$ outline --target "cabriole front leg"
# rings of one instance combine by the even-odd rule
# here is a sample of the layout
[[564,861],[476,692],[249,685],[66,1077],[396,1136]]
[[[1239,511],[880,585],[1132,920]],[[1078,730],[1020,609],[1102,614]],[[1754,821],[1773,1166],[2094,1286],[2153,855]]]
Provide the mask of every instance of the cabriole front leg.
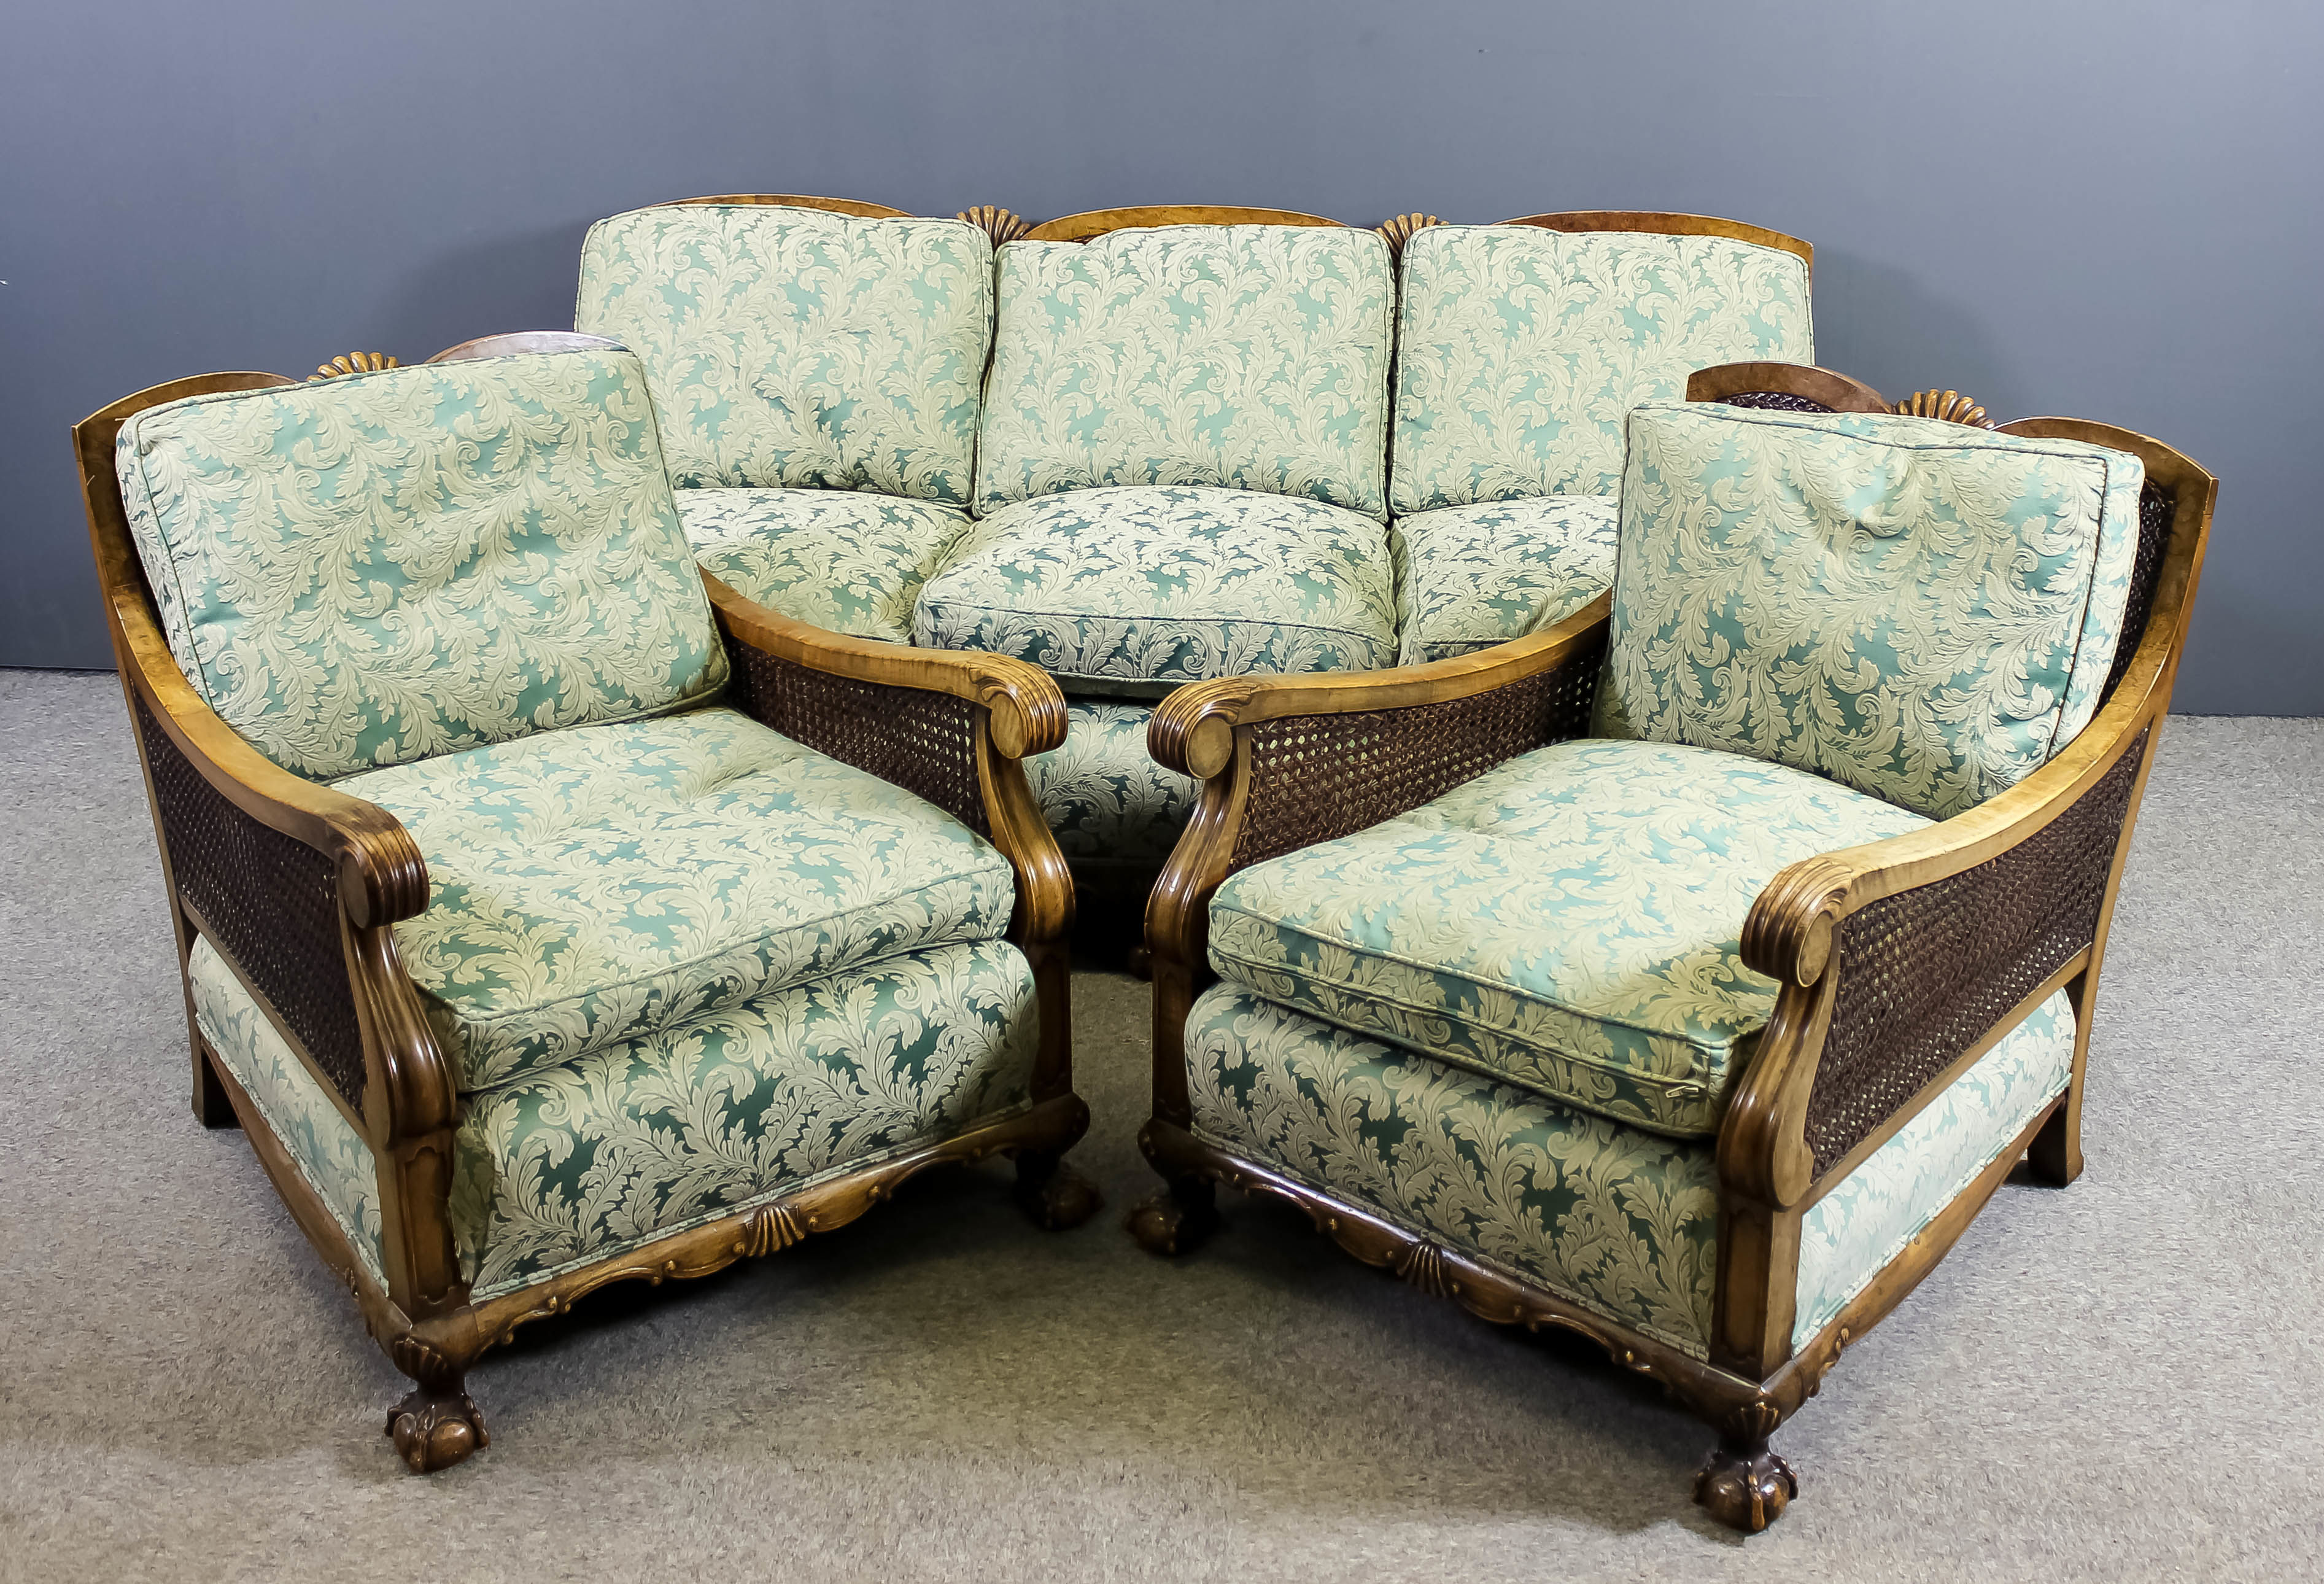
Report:
[[1157,1255],[1174,1255],[1193,1251],[1220,1226],[1213,1179],[1167,1161],[1157,1152],[1157,1123],[1150,1122],[1140,1134],[1139,1144],[1157,1171],[1164,1176],[1166,1188],[1135,1206],[1126,1222],[1128,1230],[1143,1249]]
[[1065,1230],[1084,1224],[1102,1205],[1102,1196],[1093,1181],[1061,1157],[1062,1153],[1022,1149],[1016,1153],[1017,1182],[1013,1192],[1018,1204],[1035,1223],[1045,1230]]
[[1760,1399],[1733,1411],[1717,1423],[1720,1440],[1696,1476],[1694,1499],[1723,1524],[1744,1533],[1759,1533],[1780,1517],[1799,1490],[1798,1479],[1784,1459],[1769,1449],[1769,1437],[1782,1418],[1775,1404]]
[[412,1337],[398,1338],[389,1349],[396,1367],[415,1382],[415,1387],[390,1410],[385,1429],[399,1454],[416,1473],[432,1473],[462,1461],[490,1443],[482,1414],[464,1387],[464,1368],[431,1346]]

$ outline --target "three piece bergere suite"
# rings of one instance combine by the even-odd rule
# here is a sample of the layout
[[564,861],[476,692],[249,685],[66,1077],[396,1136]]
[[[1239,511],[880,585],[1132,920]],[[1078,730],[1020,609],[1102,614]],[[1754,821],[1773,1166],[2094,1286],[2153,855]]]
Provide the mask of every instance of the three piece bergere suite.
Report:
[[1895,403],[1814,364],[1806,243],[1694,216],[1580,212],[1473,227],[1409,215],[1373,231],[1278,210],[1123,208],[1032,226],[991,208],[938,219],[821,198],[740,196],[659,205],[599,222],[583,247],[575,329],[484,338],[413,367],[355,354],[310,379],[214,373],[129,395],[76,427],[92,533],[179,941],[200,1120],[238,1125],[411,1389],[387,1424],[414,1469],[442,1468],[487,1443],[466,1377],[480,1354],[613,1281],[699,1275],[843,1226],[931,1164],[1011,1156],[1022,1205],[1052,1228],[1086,1220],[1098,1195],[1063,1159],[1089,1122],[1073,1082],[1067,966],[1077,899],[1143,901],[1154,1005],[1154,1105],[1139,1142],[1164,1184],[1129,1220],[1147,1248],[1175,1254],[1215,1229],[1217,1183],[1290,1200],[1349,1252],[1492,1320],[1580,1333],[1701,1413],[1718,1434],[1694,1494],[1724,1524],[1764,1528],[1798,1491],[1769,1436],[1949,1249],[2010,1172],[2071,1181],[2098,981],[2129,836],[2170,697],[2218,486],[2171,447],[2105,424],[2045,417],[1997,426],[1950,392]]

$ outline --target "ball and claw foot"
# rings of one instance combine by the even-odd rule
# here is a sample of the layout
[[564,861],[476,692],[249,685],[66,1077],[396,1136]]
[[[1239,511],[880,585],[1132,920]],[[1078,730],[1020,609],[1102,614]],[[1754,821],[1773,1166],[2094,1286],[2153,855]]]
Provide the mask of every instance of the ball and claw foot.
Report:
[[1040,1228],[1054,1231],[1069,1229],[1086,1222],[1103,1204],[1102,1193],[1090,1179],[1058,1157],[1021,1153],[1017,1158],[1018,1181],[1014,1191],[1018,1203]]
[[431,1473],[455,1465],[490,1444],[482,1414],[464,1390],[441,1393],[417,1387],[390,1411],[386,1428],[398,1453],[415,1473]]
[[1135,1206],[1125,1225],[1133,1237],[1147,1252],[1158,1255],[1175,1255],[1195,1249],[1219,1225],[1213,1185],[1206,1181],[1190,1181],[1171,1185]]
[[1766,1440],[1738,1441],[1723,1439],[1696,1476],[1694,1500],[1724,1525],[1746,1533],[1759,1533],[1774,1523],[1798,1495],[1798,1480],[1784,1459],[1770,1450]]

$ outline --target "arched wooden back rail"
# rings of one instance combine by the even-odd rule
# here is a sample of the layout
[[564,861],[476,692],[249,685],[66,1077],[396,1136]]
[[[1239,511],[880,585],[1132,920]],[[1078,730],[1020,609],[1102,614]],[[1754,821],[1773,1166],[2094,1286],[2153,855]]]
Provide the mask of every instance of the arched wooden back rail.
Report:
[[1268,208],[1190,205],[1167,205],[1110,208],[1065,216],[1032,227],[1025,235],[1028,240],[1082,242],[1116,230],[1183,225],[1230,226],[1252,225],[1338,227],[1344,222],[1301,212]]

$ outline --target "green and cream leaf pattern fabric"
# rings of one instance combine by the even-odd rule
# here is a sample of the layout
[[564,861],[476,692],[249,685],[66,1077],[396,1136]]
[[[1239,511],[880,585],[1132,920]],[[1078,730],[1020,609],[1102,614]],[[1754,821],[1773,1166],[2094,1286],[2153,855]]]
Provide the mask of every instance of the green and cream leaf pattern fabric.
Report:
[[726,659],[669,490],[642,375],[626,352],[518,356],[389,370],[319,384],[194,396],[136,413],[120,431],[116,460],[131,526],[180,668],[220,717],[279,765],[319,780],[570,725],[648,715],[708,694],[724,681]]
[[1439,508],[1392,520],[1390,533],[1398,594],[1401,665],[1416,665],[1464,654],[1554,626],[1605,591],[1613,581],[1618,505],[1611,496],[1563,496]]
[[991,335],[991,246],[982,229],[954,219],[867,218],[786,206],[687,204],[653,207],[597,221],[584,244],[575,325],[632,347],[644,361],[674,484],[691,486],[851,488],[965,505],[972,486],[980,386]]
[[1113,862],[1152,865],[1167,857],[1184,829],[1200,792],[1200,783],[1157,764],[1147,749],[1151,705],[1078,699],[1068,703],[1068,735],[1062,747],[1022,761],[1033,791],[1065,856],[1077,864]]
[[650,1032],[468,1099],[456,1138],[451,1206],[456,1244],[476,1300],[484,1300],[904,1152],[1022,1106],[1028,1099],[1038,1033],[1033,976],[1023,956],[1007,942],[985,941],[909,951]]
[[903,951],[1002,935],[1014,909],[1014,875],[999,851],[944,811],[888,783],[805,747],[730,709],[710,709],[642,722],[565,731],[364,775],[344,788],[388,808],[409,828],[428,862],[432,900],[425,912],[393,926],[398,945],[464,1090],[487,1088],[799,984]]
[[992,651],[1040,663],[1073,690],[1158,698],[1183,681],[1222,675],[1370,669],[1394,663],[1396,632],[1393,571],[1382,524],[1359,512],[1246,488],[1145,486],[1083,490],[1022,502],[989,514],[956,546],[949,564],[923,588],[915,618],[915,641],[926,646]]
[[2094,713],[2121,631],[2136,539],[2143,466],[2135,457],[2079,442],[1998,435],[1935,420],[1885,415],[1772,413],[1715,404],[1655,403],[1632,414],[1608,659],[1597,708],[1600,733],[1712,746],[1811,770],[1936,819],[1956,815],[2017,783],[2071,739]]
[[1775,1005],[1775,984],[1740,961],[1739,932],[1757,893],[1789,862],[1924,828],[1924,819],[1810,774],[1738,755],[1646,742],[1572,740],[1516,757],[1427,805],[1356,834],[1256,865],[1231,876],[1213,896],[1209,955],[1219,974],[1262,996],[1354,1033],[1387,1041],[1620,1122],[1677,1136],[1710,1136]]
[[987,383],[978,469],[979,513],[1056,491],[1119,485],[1207,485],[1281,492],[1382,516],[1394,282],[1384,243],[1371,232],[1335,227],[1176,226],[1113,232],[1082,244],[1015,241],[1000,252],[994,359]]
[[1710,1144],[1660,1138],[1283,1010],[1233,985],[1214,985],[1194,1003],[1185,1030],[1193,1131],[1208,1144],[1288,1176],[1700,1358],[1706,1355],[1715,1282],[1716,1172]]
[[690,488],[676,492],[678,509],[700,565],[746,597],[784,615],[840,634],[910,644],[912,612],[923,584],[939,568],[971,522],[964,511],[931,502],[852,490]]
[[1564,233],[1530,226],[1437,226],[1417,232],[1403,249],[1391,506],[1399,514],[1508,497],[1615,494],[1623,474],[1623,415],[1638,402],[1683,397],[1688,375],[1699,368],[1748,359],[1813,364],[1807,263],[1785,250],[1722,237],[1615,232]]
[[355,1257],[374,1282],[385,1288],[382,1213],[376,1160],[368,1144],[326,1092],[206,937],[197,939],[188,959],[188,983],[198,1024],[206,1041],[255,1107],[309,1187],[338,1225]]
[[2070,1003],[2062,990],[2038,1008],[1804,1214],[1801,1232],[1794,1345],[1803,1344],[1831,1321],[1855,1295],[2019,1135],[2070,1080],[2076,1031]]

